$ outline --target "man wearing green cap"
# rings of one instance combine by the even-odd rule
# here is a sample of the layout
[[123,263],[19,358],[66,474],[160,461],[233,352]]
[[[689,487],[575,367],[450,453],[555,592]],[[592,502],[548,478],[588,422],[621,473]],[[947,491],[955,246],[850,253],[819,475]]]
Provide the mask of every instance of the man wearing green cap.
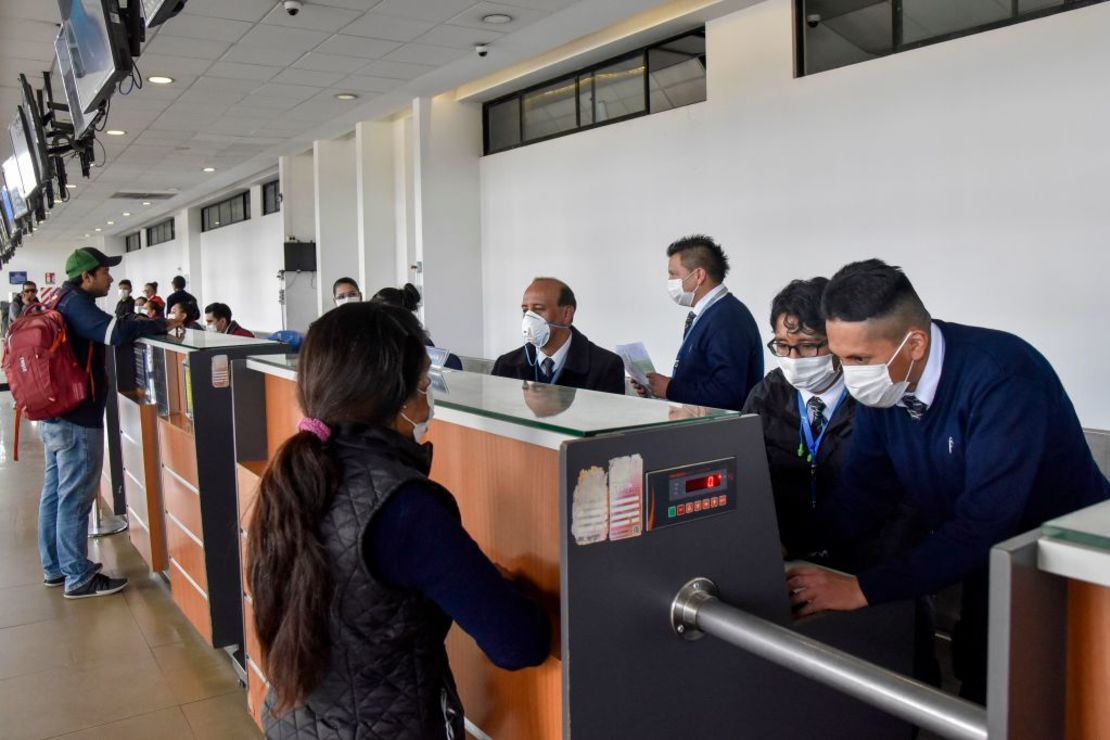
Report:
[[67,281],[59,292],[56,308],[65,319],[68,341],[81,364],[91,355],[88,396],[79,406],[59,417],[40,422],[39,429],[44,446],[45,467],[39,517],[39,546],[44,575],[44,586],[51,587],[65,586],[65,597],[71,599],[108,595],[126,588],[127,579],[109,577],[99,572],[100,564],[89,561],[87,554],[88,520],[100,478],[104,445],[103,419],[109,386],[105,362],[105,345],[119,345],[175,327],[175,322],[119,320],[96,305],[95,300],[107,296],[113,280],[108,269],[121,263],[121,257],[108,257],[94,247],[76,249],[65,262]]

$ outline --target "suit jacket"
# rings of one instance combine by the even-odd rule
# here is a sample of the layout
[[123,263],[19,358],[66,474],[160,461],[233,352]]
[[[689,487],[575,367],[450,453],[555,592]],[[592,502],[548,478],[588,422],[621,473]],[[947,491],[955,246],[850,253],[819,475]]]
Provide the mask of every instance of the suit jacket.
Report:
[[[572,340],[561,374],[558,378],[558,385],[621,394],[626,392],[623,362],[619,356],[590,342],[587,337],[571,326]],[[536,350],[526,345],[498,358],[495,363],[491,375],[527,380],[536,380],[535,358]]]
[[684,403],[740,411],[751,390],[763,377],[763,348],[756,322],[747,307],[731,293],[727,293],[706,310],[694,324],[679,351],[667,392],[668,400]]

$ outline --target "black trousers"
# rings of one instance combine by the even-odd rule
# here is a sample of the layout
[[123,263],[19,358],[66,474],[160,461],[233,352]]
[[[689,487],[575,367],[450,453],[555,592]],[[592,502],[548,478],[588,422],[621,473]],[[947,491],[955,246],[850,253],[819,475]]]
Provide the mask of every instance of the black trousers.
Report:
[[985,706],[987,690],[988,615],[989,593],[989,571],[985,568],[967,577],[963,582],[960,618],[952,633],[952,654],[954,675],[961,681],[960,696],[968,700]]

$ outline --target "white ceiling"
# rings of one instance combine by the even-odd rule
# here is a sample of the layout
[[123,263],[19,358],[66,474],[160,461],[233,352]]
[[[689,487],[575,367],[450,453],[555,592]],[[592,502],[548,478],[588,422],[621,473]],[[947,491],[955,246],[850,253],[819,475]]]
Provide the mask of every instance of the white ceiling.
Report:
[[[66,160],[70,182],[77,184],[70,201],[57,207],[35,237],[53,241],[78,240],[100,227],[104,234],[126,234],[156,218],[275,166],[278,155],[302,150],[315,138],[327,138],[351,129],[356,121],[377,118],[403,108],[413,97],[436,94],[544,52],[664,2],[660,0],[506,0],[497,3],[468,0],[308,0],[299,16],[289,18],[276,0],[188,0],[184,12],[154,31],[137,62],[143,76],[164,75],[175,78],[173,85],[145,84],[141,90],[113,97],[107,128],[126,130],[125,137],[99,136],[98,157],[102,163],[88,180],[81,178],[77,162]],[[52,67],[58,12],[54,0],[0,0],[0,118],[7,119],[20,101],[16,77],[22,71],[40,88],[41,72]],[[138,202],[108,198],[122,191],[176,191],[176,197],[144,207]],[[488,13],[507,13],[515,20],[495,27],[480,20]],[[472,48],[477,42],[492,44],[488,59],[478,59]],[[360,97],[354,103],[336,100],[338,92],[356,92]],[[9,155],[10,143],[0,140],[0,159]],[[209,166],[218,168],[213,175],[201,171]]]

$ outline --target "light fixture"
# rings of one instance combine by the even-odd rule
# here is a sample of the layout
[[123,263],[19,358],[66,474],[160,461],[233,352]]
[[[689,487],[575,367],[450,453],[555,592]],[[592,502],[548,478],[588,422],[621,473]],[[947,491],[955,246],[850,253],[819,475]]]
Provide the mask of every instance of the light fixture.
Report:
[[91,235],[87,233],[85,235],[84,233],[84,238],[90,238]]
[[78,185],[74,184],[66,184],[65,188],[66,187],[68,189],[76,189]]
[[507,14],[501,13],[494,13],[485,15],[481,18],[482,22],[495,25],[501,25],[509,23],[513,21],[513,17]]
[[126,131],[117,129],[112,129],[105,132],[108,136],[122,136],[126,134]]
[[98,233],[102,231],[102,229],[98,227],[93,230]]
[[166,76],[151,76],[146,79],[152,83],[161,85],[170,84],[174,82],[173,78]]
[[110,220],[108,222],[107,220],[107,225],[110,226],[115,225],[115,222]]
[[340,93],[335,95],[335,98],[342,101],[350,101],[358,99],[358,95],[353,93]]
[[150,206],[151,204],[151,202],[147,201],[143,201],[142,204],[142,206]]
[[130,212],[124,212],[121,214],[125,217],[128,217],[132,215]]
[[205,167],[204,169],[203,167],[203,172],[207,173],[211,173],[216,171],[214,167]]

